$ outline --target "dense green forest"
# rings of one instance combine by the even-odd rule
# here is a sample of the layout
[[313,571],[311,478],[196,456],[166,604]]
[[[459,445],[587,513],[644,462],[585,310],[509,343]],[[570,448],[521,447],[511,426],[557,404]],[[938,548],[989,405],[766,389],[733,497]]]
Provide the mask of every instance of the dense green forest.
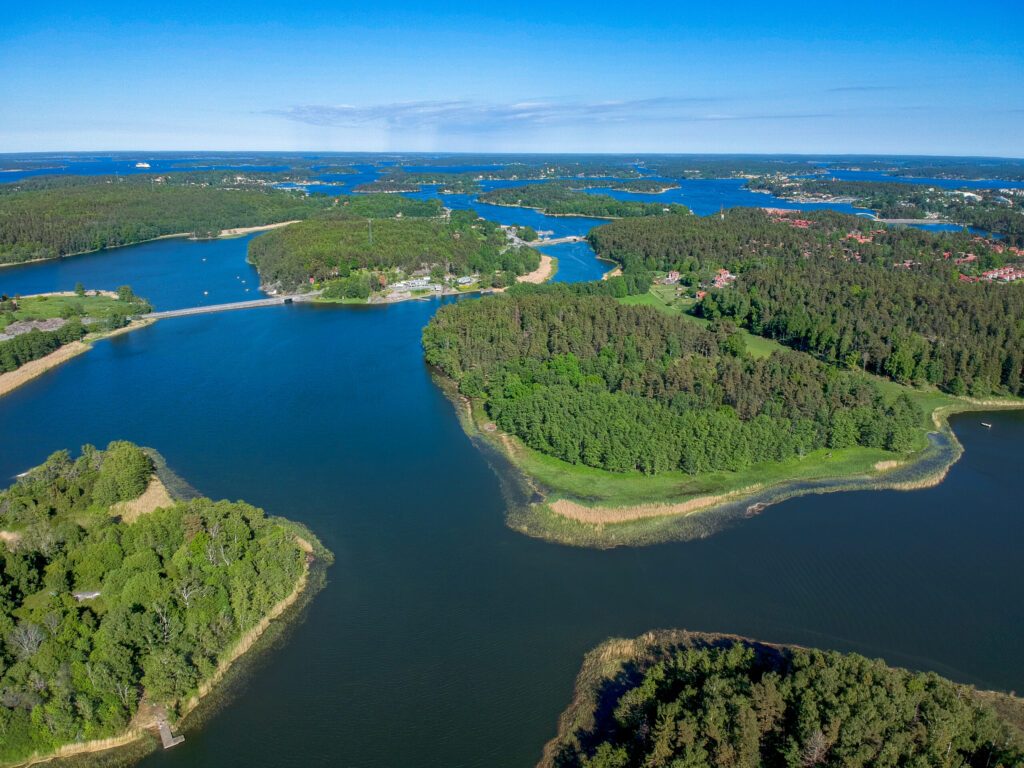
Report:
[[128,442],[113,442],[103,452],[87,445],[76,460],[62,450],[0,493],[0,528],[13,534],[0,550],[0,761],[13,762],[67,743],[113,736],[126,728],[143,699],[173,706],[192,694],[239,638],[294,589],[302,573],[305,556],[290,525],[266,518],[262,511],[243,503],[198,499],[151,512],[128,524],[113,516],[113,505],[138,497],[146,488],[154,467],[149,455]]
[[570,215],[603,218],[615,218],[641,216],[660,216],[669,213],[685,214],[689,210],[680,205],[619,200],[607,195],[590,194],[573,189],[573,182],[553,182],[549,183],[498,188],[479,195],[480,202],[501,205],[535,208],[549,215]]
[[[829,212],[803,213],[808,228],[795,227],[793,217],[774,217],[761,211],[736,209],[721,217],[668,216],[656,219],[625,219],[594,229],[589,238],[600,256],[621,262],[629,269],[666,271],[674,268],[698,278],[721,266],[739,275],[733,286],[712,290],[699,307],[708,318],[728,318],[752,331],[845,367],[867,369],[905,383],[931,383],[955,394],[987,395],[994,393],[1024,394],[1024,286],[1017,284],[959,283],[957,271],[1001,265],[1005,256],[988,243],[961,233],[929,233],[914,229],[870,229],[871,221]],[[953,257],[969,252],[978,257],[971,265],[955,266]],[[849,239],[852,231],[864,241]]]
[[831,179],[786,179],[772,178],[753,180],[748,184],[752,189],[765,190],[778,197],[787,198],[817,197],[850,199],[857,205],[875,210],[881,218],[906,219],[924,219],[929,213],[975,228],[1004,235],[1010,245],[1024,246],[1024,213],[1019,204],[1002,202],[1009,199],[992,190],[982,190],[962,192],[931,188],[921,184],[868,181],[850,181]]
[[[997,712],[988,697],[931,673],[914,673],[856,655],[793,647],[776,647],[730,637],[658,632],[658,640],[611,641],[588,656],[578,682],[577,698],[563,720],[559,736],[547,747],[544,768],[766,768],[877,768],[881,766],[913,766],[917,768],[1007,768],[1024,765],[1024,742],[1020,728],[1021,701],[1002,697],[1011,718]],[[609,663],[608,654],[617,652],[618,659]]]
[[[518,275],[537,269],[540,254],[530,248],[513,246],[498,225],[479,218],[472,211],[454,211],[447,217],[415,218],[409,216],[369,221],[364,218],[319,218],[270,232],[253,239],[249,246],[249,258],[259,271],[263,283],[292,288],[307,283],[310,277],[317,281],[347,277],[354,271],[399,269],[408,274],[414,271],[439,267],[444,274],[490,273],[499,270]],[[401,196],[383,196],[396,199]]]
[[308,217],[332,205],[332,198],[263,188],[230,189],[216,186],[162,180],[176,175],[169,174],[165,177],[142,176],[122,177],[54,177],[0,185],[0,263],[12,263],[60,256],[138,242],[169,234],[190,233],[199,236],[211,236],[226,228],[254,226]]
[[608,297],[555,286],[514,290],[506,295],[441,307],[424,332],[425,359],[457,382],[462,395],[481,399],[492,421],[533,449],[565,461],[619,472],[637,470],[649,473],[680,469],[690,473],[741,469],[758,462],[779,461],[824,447],[842,448],[857,445],[905,451],[911,448],[921,413],[905,396],[889,402],[875,383],[858,373],[842,373],[803,354],[788,352],[757,360],[745,354],[742,337],[726,323],[706,330],[684,317],[664,315],[649,307],[623,305]]

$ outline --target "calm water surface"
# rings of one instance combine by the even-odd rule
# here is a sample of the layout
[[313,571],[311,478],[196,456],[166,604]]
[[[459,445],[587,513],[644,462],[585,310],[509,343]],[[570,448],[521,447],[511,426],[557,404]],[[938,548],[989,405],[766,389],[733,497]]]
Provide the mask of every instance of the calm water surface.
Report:
[[[283,647],[264,657],[234,703],[173,750],[148,757],[144,766],[532,766],[567,702],[583,653],[604,639],[666,626],[739,633],[769,640],[856,651],[989,687],[1024,690],[1024,661],[1019,653],[1024,621],[1024,582],[1019,575],[1024,532],[1017,479],[1024,436],[1024,414],[1009,414],[961,417],[954,424],[968,451],[940,487],[912,493],[866,492],[797,498],[705,541],[601,552],[570,549],[531,540],[506,529],[498,480],[465,435],[422,362],[418,336],[439,302],[414,302],[383,307],[286,306],[175,319],[111,340],[0,400],[0,476],[6,480],[61,448],[122,438],[157,447],[185,478],[213,498],[243,499],[309,525],[338,556],[329,581]],[[0,272],[0,292],[22,292],[129,282],[160,307],[189,306],[197,295],[238,298],[247,271],[244,239],[201,244],[174,240]],[[557,247],[561,279],[590,279],[605,270],[584,244]],[[542,228],[590,226],[582,220],[545,218]],[[497,208],[498,219],[531,224],[520,210]]]

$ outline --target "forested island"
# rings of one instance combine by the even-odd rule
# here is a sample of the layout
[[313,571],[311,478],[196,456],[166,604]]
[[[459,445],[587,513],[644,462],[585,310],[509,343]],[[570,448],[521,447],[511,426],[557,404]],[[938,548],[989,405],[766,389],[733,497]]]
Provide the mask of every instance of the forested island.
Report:
[[831,766],[849,768],[888,766],[1009,768],[1024,764],[1024,702],[1012,696],[976,690],[928,672],[913,672],[857,655],[764,643],[733,636],[661,630],[632,640],[610,640],[587,655],[577,681],[573,701],[560,719],[558,734],[546,747],[539,768],[678,768],[714,765],[718,768],[756,768],[781,766]]
[[868,181],[848,181],[829,178],[795,179],[784,177],[769,177],[752,180],[747,184],[753,190],[767,192],[777,197],[809,202],[826,202],[848,201],[858,206],[874,210],[880,218],[896,220],[944,220],[1003,235],[1008,245],[1024,247],[1024,198],[1020,190],[1008,189],[950,190],[909,183]]
[[0,295],[0,396],[53,366],[89,348],[82,341],[91,341],[128,330],[139,324],[138,318],[150,312],[152,308],[146,300],[136,296],[130,286],[122,286],[116,291],[87,291],[80,284],[75,291],[22,297]]
[[215,181],[224,175],[202,173],[199,180],[189,182],[187,174],[168,174],[164,176],[94,177],[42,177],[0,185],[0,265],[58,257],[131,244],[171,235],[215,236],[225,229],[252,227],[304,219],[335,204],[333,198],[277,189],[255,183],[226,186]]
[[77,458],[61,450],[0,493],[0,730],[0,763],[16,763],[62,750],[62,755],[139,740],[157,717],[179,718],[188,712],[242,650],[311,583],[310,565],[328,563],[330,555],[303,526],[266,515],[244,502],[172,499],[149,453],[129,442],[112,442],[104,451],[85,445]]
[[332,215],[303,222],[254,238],[249,245],[249,258],[259,272],[264,285],[291,291],[311,284],[327,298],[365,300],[375,293],[400,294],[428,293],[449,282],[466,287],[500,287],[515,282],[515,278],[537,269],[542,257],[515,235],[516,228],[505,228],[480,218],[473,211],[453,211],[443,214],[436,199],[428,202],[392,196],[400,214],[381,219],[356,215],[358,200],[354,198],[350,206],[341,205]]
[[[498,188],[489,191],[479,196],[480,202],[497,205],[532,208],[553,216],[577,216],[597,218],[610,218],[659,216],[671,213],[681,214],[689,212],[686,207],[676,204],[649,203],[619,200],[607,195],[591,194],[575,189],[572,182],[550,182],[550,183]],[[602,183],[615,186],[608,182]]]

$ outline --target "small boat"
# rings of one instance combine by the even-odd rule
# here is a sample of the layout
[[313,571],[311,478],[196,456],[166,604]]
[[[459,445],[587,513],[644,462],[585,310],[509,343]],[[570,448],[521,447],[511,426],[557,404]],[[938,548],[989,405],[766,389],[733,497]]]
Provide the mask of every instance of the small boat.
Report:
[[985,422],[981,422],[981,425],[985,427],[991,429],[993,424]]
[[143,169],[147,169],[151,167],[149,163],[140,161],[135,164],[135,167],[138,168]]

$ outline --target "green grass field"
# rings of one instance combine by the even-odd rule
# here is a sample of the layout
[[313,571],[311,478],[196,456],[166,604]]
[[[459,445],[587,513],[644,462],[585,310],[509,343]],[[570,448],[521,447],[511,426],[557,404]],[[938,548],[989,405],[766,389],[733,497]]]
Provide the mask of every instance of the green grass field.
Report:
[[[709,321],[690,313],[697,302],[694,298],[684,296],[676,297],[676,286],[654,285],[647,294],[627,296],[617,300],[622,304],[633,305],[650,306],[665,314],[678,315],[702,326],[708,325]],[[752,334],[740,328],[748,353],[755,358],[769,357],[773,352],[784,349],[783,345],[773,340]]]
[[54,318],[78,316],[92,320],[103,320],[115,314],[124,314],[132,310],[127,303],[104,295],[94,296],[62,296],[51,295],[18,299],[18,309],[12,312],[0,311],[0,331],[12,322],[31,320],[44,320]]

